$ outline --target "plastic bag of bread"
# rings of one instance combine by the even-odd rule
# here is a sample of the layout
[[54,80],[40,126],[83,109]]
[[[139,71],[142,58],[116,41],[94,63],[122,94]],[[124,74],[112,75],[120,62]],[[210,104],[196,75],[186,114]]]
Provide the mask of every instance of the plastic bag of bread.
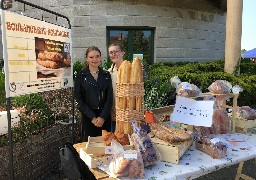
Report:
[[226,156],[228,147],[227,144],[226,144],[219,139],[217,138],[206,137],[202,136],[198,136],[195,142],[196,148],[197,149],[209,155],[213,158],[215,159],[219,159],[225,156]]
[[251,120],[256,119],[256,110],[251,108],[248,106],[241,106],[243,107],[238,107],[237,110],[236,114],[241,117],[245,119]]
[[140,178],[144,178],[145,173],[144,172],[144,166],[142,157],[140,152],[136,150],[128,150],[124,151],[122,145],[115,140],[112,140],[111,146],[113,147],[113,154],[114,152],[113,158],[110,163],[109,168],[110,172],[112,177],[116,178],[118,177],[122,177],[130,179]]
[[200,95],[202,92],[196,85],[188,83],[189,82],[181,82],[178,77],[179,76],[173,76],[175,77],[171,78],[171,82],[175,84],[176,90],[177,95],[185,97],[194,97]]
[[217,106],[216,108],[215,106],[213,117],[213,124],[211,128],[210,127],[211,134],[223,134],[230,133],[231,131],[231,121],[226,110],[226,109],[221,108]]
[[211,84],[208,88],[209,91],[216,94],[227,94],[231,92],[232,87],[231,83],[225,80],[217,80]]
[[151,123],[149,124],[151,131],[152,134],[156,137],[164,141],[169,144],[178,144],[181,142],[183,142],[191,140],[193,137],[193,135],[191,133],[181,129],[174,128],[170,126],[163,122],[158,122],[156,123]]
[[137,126],[135,121],[132,121],[132,125],[134,132],[131,137],[135,144],[135,145],[140,152],[142,156],[143,160],[144,166],[145,167],[156,164],[161,158],[160,159],[160,154],[156,147],[154,145],[150,138],[145,130]]

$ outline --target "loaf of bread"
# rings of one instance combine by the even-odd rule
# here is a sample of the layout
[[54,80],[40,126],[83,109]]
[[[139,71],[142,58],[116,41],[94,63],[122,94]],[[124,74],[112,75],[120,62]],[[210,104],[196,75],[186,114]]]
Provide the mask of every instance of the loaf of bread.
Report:
[[228,148],[227,144],[224,143],[220,140],[216,138],[204,137],[201,136],[197,137],[195,144],[197,149],[209,155],[213,158],[215,159],[219,159],[225,156],[226,156],[227,152],[227,148]]
[[144,167],[150,166],[156,164],[160,159],[160,154],[157,149],[153,144],[149,136],[147,135],[140,135],[140,133],[133,133],[132,136],[133,142],[134,140],[135,145],[140,152],[142,156],[144,165]]
[[178,96],[189,97],[193,97],[197,96],[203,92],[196,86],[196,85],[188,83],[189,82],[183,82],[179,84],[176,91]]
[[208,88],[209,91],[216,94],[227,94],[231,92],[232,87],[231,83],[227,82],[229,81],[223,80],[217,80],[211,84]]
[[169,126],[162,122],[158,122],[156,123],[150,123],[151,132],[158,138],[170,144],[176,144],[180,142],[188,141],[192,139],[192,135],[187,132],[184,130],[173,128]]
[[144,167],[142,158],[140,152],[133,150],[128,150],[121,153],[115,154],[109,166],[109,169],[112,175],[112,176],[117,177],[139,178],[144,178]]

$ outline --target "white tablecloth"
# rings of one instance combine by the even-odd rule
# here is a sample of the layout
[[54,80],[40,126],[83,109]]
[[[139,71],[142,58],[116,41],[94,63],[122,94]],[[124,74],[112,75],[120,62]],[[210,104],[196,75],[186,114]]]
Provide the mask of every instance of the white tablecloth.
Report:
[[178,165],[166,162],[160,162],[153,166],[145,168],[145,179],[164,179],[168,180],[177,179],[193,179],[228,166],[242,162],[256,157],[256,134],[243,134],[233,133],[229,134],[217,135],[215,136],[225,142],[228,146],[228,152],[226,156],[220,159],[214,159],[202,152],[196,149],[194,145],[189,148],[184,154],[181,158],[181,160]]

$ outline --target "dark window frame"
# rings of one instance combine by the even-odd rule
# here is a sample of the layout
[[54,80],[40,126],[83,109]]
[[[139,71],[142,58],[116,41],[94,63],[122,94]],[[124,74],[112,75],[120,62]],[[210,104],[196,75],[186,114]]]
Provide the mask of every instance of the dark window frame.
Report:
[[[150,58],[148,62],[149,64],[153,64],[154,60],[154,46],[155,32],[155,28],[153,27],[148,27],[140,26],[136,27],[122,26],[123,27],[115,26],[108,26],[107,29],[107,35],[106,33],[107,41],[107,48],[110,44],[110,31],[128,31],[128,48],[126,51],[127,56],[127,60],[132,61],[133,57],[130,55],[128,54],[150,54]],[[151,33],[151,40],[150,47],[149,51],[134,51],[133,48],[133,32],[137,30],[148,31],[152,32]]]

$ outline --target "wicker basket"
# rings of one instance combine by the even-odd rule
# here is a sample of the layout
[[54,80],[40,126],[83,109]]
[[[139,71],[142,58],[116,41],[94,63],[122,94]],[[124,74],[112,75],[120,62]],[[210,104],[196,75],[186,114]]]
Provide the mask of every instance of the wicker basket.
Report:
[[116,130],[117,130],[123,133],[130,134],[133,132],[131,126],[131,121],[134,119],[139,122],[145,121],[144,120],[144,111],[143,107],[144,95],[145,92],[144,87],[144,83],[140,83],[132,84],[127,83],[121,84],[117,83],[116,86]]

